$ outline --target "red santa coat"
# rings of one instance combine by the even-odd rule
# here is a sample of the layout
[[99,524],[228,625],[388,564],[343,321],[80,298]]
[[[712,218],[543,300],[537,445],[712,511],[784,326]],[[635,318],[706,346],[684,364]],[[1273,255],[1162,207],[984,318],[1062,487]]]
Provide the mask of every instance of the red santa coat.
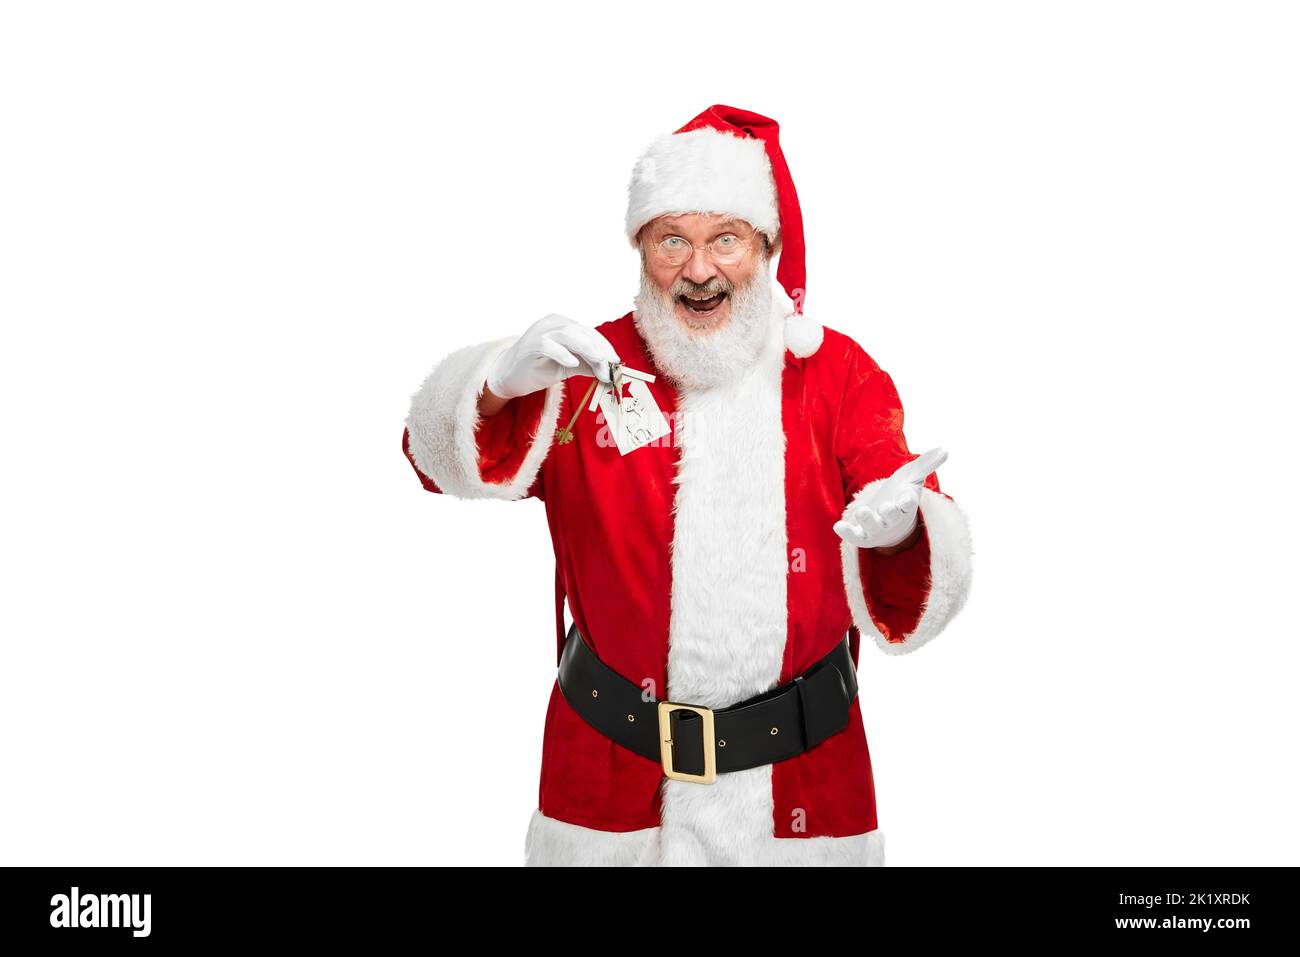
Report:
[[[741,380],[718,389],[679,390],[656,368],[630,314],[598,327],[627,365],[659,376],[649,389],[674,428],[670,436],[623,456],[601,430],[596,415],[583,411],[572,444],[554,443],[557,426],[568,421],[592,380],[581,376],[512,402],[498,415],[480,420],[475,406],[488,370],[510,339],[464,348],[440,362],[413,400],[402,447],[426,489],[470,498],[540,499],[545,503],[562,587],[573,619],[601,658],[632,682],[650,681],[656,698],[721,708],[790,681],[826,654],[850,632],[856,664],[861,633],[887,653],[909,652],[938,634],[964,603],[970,580],[970,537],[966,518],[932,473],[922,491],[919,520],[924,532],[914,547],[889,556],[847,545],[832,530],[853,498],[913,458],[903,434],[903,409],[891,378],[850,337],[826,328],[819,349],[803,358],[786,348],[780,314],[775,311],[767,351]],[[844,730],[792,760],[720,776],[710,785],[665,779],[659,764],[621,747],[587,725],[567,703],[556,682],[546,716],[539,799],[525,839],[527,864],[882,864],[883,856],[870,758],[858,700]]]

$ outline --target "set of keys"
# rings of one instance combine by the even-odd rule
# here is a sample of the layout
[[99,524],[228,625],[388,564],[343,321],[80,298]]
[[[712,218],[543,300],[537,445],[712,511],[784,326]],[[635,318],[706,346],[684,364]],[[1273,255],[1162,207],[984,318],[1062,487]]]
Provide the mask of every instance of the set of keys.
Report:
[[[557,443],[568,444],[574,440],[574,427],[584,408],[595,414],[604,395],[609,395],[619,421],[612,424],[616,430],[622,427],[621,416],[624,398],[623,393],[627,380],[637,380],[643,382],[654,382],[656,377],[627,366],[620,362],[610,362],[609,369],[611,381],[607,386],[594,378],[570,420],[557,434]],[[604,390],[598,392],[598,387]]]

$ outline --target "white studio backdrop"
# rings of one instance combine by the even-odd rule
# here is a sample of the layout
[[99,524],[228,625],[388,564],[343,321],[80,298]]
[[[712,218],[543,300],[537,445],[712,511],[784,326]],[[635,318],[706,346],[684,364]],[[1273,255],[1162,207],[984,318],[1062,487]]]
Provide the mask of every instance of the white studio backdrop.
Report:
[[1290,608],[1298,511],[1292,495],[1299,202],[1297,11],[1287,4],[1145,3],[506,5],[232,3],[8,4],[0,15],[0,403],[4,440],[0,701],[0,864],[517,864],[537,794],[544,712],[554,673],[551,548],[540,503],[465,502],[424,493],[399,448],[408,399],[441,356],[559,311],[595,326],[630,310],[639,262],[620,234],[627,177],[642,146],[717,102],[776,117],[807,218],[810,315],[855,337],[898,383],[912,449],[948,448],[940,482],[970,514],[977,549],[971,602],[940,640],[902,659],[862,647],[863,707],[889,864],[1295,864],[1297,627]]

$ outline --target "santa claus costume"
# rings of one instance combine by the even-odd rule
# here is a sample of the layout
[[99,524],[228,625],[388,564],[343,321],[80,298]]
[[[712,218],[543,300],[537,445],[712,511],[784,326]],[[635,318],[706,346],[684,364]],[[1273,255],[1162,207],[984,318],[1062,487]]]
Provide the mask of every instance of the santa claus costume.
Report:
[[[677,131],[655,140],[634,167],[625,230],[634,244],[642,226],[661,215],[711,211],[742,219],[780,245],[778,278],[790,305],[772,296],[761,346],[742,374],[714,384],[682,380],[664,346],[655,354],[632,312],[597,327],[627,366],[656,376],[647,389],[671,426],[671,435],[622,455],[583,410],[570,442],[556,442],[556,433],[577,411],[593,379],[580,375],[511,401],[496,415],[480,416],[477,405],[490,369],[514,338],[472,345],[442,359],[413,398],[402,446],[426,490],[467,498],[540,499],[545,505],[556,557],[558,640],[564,643],[563,596],[576,626],[603,663],[666,700],[719,709],[791,683],[848,637],[855,667],[863,634],[888,655],[912,652],[938,635],[963,606],[971,580],[971,542],[967,518],[931,473],[920,491],[917,543],[891,555],[847,543],[832,529],[851,505],[915,458],[903,435],[903,409],[892,380],[852,338],[804,317],[804,244],[798,202],[772,120],[743,110],[715,105]],[[527,828],[524,857],[529,865],[874,865],[885,862],[869,753],[857,698],[844,729],[791,759],[721,775],[711,783],[666,778],[664,766],[615,742],[584,721],[555,683],[546,716],[538,805]]]

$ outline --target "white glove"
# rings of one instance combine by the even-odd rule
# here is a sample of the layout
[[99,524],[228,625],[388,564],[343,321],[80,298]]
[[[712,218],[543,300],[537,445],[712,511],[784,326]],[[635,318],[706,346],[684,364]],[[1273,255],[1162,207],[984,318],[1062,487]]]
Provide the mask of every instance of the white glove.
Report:
[[594,329],[557,314],[551,314],[534,323],[497,359],[487,377],[486,386],[492,393],[503,398],[519,397],[547,388],[575,375],[594,376],[604,382],[610,382],[609,363],[621,360],[607,339]]
[[934,448],[900,467],[890,477],[846,508],[844,518],[833,526],[835,532],[845,541],[859,548],[889,547],[905,541],[916,528],[921,491],[928,476],[946,460],[948,454],[943,448]]

